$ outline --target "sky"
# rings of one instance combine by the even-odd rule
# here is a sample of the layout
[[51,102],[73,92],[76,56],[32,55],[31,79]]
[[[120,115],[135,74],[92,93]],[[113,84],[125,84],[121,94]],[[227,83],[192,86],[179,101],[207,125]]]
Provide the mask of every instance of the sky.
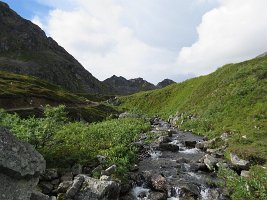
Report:
[[166,78],[179,82],[192,77],[208,74],[225,64],[238,62],[253,58],[262,53],[267,51],[267,10],[267,0],[44,0],[3,0],[20,15],[38,25],[45,31],[47,35],[53,38],[71,54],[89,71],[98,79],[103,80],[113,75],[122,76],[129,78],[141,77],[151,82],[156,83]]

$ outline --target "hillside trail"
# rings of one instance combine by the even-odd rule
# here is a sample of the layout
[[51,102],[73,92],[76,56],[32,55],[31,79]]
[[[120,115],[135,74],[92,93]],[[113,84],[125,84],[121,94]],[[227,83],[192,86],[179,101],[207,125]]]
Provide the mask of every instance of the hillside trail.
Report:
[[[157,134],[164,132],[168,132],[170,136],[161,137],[159,138],[160,142],[156,141],[148,145],[144,145],[145,136],[138,142],[144,144],[142,152],[139,156],[141,157],[138,166],[138,170],[135,175],[136,175],[135,187],[131,190],[130,195],[133,199],[140,200],[156,199],[181,200],[191,199],[206,200],[220,200],[227,199],[222,194],[222,189],[216,186],[221,180],[217,178],[216,173],[208,170],[204,163],[201,160],[206,153],[194,147],[196,143],[203,141],[202,137],[193,134],[189,132],[182,132],[172,126],[168,123],[159,119],[157,119],[152,122],[152,133]],[[165,197],[163,196],[159,192],[165,192]]]

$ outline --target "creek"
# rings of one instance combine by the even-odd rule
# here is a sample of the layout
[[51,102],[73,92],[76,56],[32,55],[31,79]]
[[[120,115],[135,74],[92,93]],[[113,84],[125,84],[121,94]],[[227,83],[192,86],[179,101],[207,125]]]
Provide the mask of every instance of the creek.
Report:
[[210,171],[203,162],[203,157],[206,153],[199,149],[195,148],[195,144],[203,141],[203,137],[187,132],[182,132],[165,121],[156,118],[151,124],[152,128],[151,132],[156,135],[159,135],[163,133],[168,133],[167,136],[161,136],[155,141],[149,144],[145,144],[146,136],[141,137],[139,144],[142,144],[142,150],[139,156],[138,170],[135,173],[136,176],[134,186],[130,192],[129,196],[134,199],[139,200],[145,200],[149,199],[154,200],[160,199],[177,200],[194,199],[203,200],[220,200],[227,199],[222,194],[222,189],[218,187],[218,186],[221,181],[216,175],[215,171]]

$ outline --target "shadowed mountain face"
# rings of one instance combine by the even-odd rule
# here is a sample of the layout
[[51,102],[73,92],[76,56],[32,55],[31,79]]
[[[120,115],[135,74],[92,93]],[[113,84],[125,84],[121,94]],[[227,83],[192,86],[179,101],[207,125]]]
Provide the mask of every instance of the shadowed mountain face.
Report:
[[141,78],[130,79],[128,80],[121,76],[118,77],[114,75],[113,76],[103,81],[105,84],[115,89],[115,93],[117,94],[126,95],[136,93],[142,91],[146,91],[165,87],[175,82],[169,79],[165,79],[161,82],[157,84],[157,86]]
[[158,83],[157,86],[159,88],[163,88],[174,83],[176,83],[172,80],[168,79],[164,79],[164,80]]
[[35,76],[61,86],[73,92],[85,92],[94,94],[97,93],[109,93],[112,89],[107,86],[95,78],[92,74],[85,70],[81,64],[63,48],[56,43],[52,38],[46,36],[44,32],[36,25],[27,20],[24,19],[12,10],[11,10],[7,4],[0,2],[0,70],[21,74],[26,74]]
[[124,95],[132,94],[137,92],[149,90],[156,89],[156,86],[146,81],[141,78],[132,79],[128,80],[123,77],[118,77],[114,75],[113,76],[103,81],[105,84],[109,85],[115,89],[115,93],[117,94]]

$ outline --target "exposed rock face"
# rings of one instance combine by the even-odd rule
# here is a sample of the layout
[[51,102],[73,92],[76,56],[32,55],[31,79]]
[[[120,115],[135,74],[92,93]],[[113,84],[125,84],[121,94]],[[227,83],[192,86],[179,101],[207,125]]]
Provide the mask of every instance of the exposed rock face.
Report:
[[5,129],[0,127],[0,186],[0,200],[9,200],[13,199],[20,200],[26,200],[30,199],[31,194],[34,190],[37,184],[39,179],[39,175],[45,170],[45,161],[41,154],[34,150],[32,146],[26,143],[17,140],[10,132]]
[[126,95],[135,93],[137,92],[149,90],[156,89],[156,86],[151,83],[148,82],[141,78],[132,79],[128,80],[121,76],[119,77],[118,77],[114,75],[113,76],[103,81],[106,84],[114,88],[116,94]]
[[92,178],[84,175],[80,175],[78,176],[84,177],[84,181],[79,192],[75,195],[75,199],[78,200],[115,200],[119,199],[120,191],[120,185],[117,183],[113,181],[101,181],[97,179]]
[[106,93],[112,90],[94,77],[87,71],[83,67],[80,63],[63,48],[56,43],[52,38],[46,36],[44,32],[36,25],[29,21],[24,19],[12,10],[11,10],[7,4],[0,2],[0,25],[1,29],[0,34],[0,70],[7,71],[15,73],[32,75],[48,81],[55,84],[60,85],[65,88],[75,92]]
[[158,83],[157,86],[159,88],[163,88],[170,85],[174,83],[177,83],[172,80],[168,79],[164,79],[164,80]]

